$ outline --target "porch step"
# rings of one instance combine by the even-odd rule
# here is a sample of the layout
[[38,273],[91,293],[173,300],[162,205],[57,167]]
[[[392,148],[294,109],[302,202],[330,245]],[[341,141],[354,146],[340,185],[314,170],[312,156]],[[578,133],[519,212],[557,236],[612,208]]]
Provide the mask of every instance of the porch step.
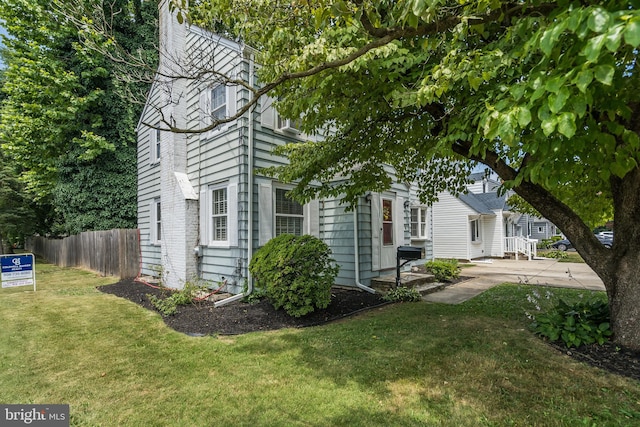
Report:
[[[422,295],[433,292],[441,289],[435,289],[441,284],[433,283],[435,279],[433,275],[424,273],[406,272],[401,272],[400,278],[401,286],[417,289]],[[384,293],[395,287],[396,275],[386,275],[371,279],[371,287],[377,291]]]

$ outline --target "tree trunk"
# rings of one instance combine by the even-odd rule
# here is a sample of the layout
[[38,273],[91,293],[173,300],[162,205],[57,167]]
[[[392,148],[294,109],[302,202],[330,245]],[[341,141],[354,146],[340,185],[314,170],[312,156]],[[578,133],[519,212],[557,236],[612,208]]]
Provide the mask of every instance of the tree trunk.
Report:
[[[609,249],[604,247],[577,213],[539,185],[533,184],[525,180],[513,188],[519,195],[562,230],[585,261],[603,281],[607,292],[610,309],[610,322],[614,342],[632,350],[640,352],[640,167],[636,167],[621,178],[613,176],[610,180],[614,211],[614,236],[613,246]],[[518,172],[503,161],[497,153],[489,151],[481,158],[470,155],[469,146],[461,143],[453,147],[456,152],[491,167],[503,180],[513,180]]]
[[607,290],[610,308],[611,320],[611,327],[613,334],[613,340],[619,344],[635,351],[640,351],[640,253],[638,252],[627,257],[623,261],[615,277],[615,283],[605,283]]

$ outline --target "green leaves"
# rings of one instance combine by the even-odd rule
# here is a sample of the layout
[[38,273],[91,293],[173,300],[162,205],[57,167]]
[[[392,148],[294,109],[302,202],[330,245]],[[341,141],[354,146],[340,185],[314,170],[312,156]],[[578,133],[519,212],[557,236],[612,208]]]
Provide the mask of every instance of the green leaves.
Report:
[[635,18],[630,20],[629,20],[624,30],[624,36],[625,42],[635,48],[636,47],[640,46],[640,18]]
[[612,85],[613,80],[615,73],[615,68],[611,65],[606,64],[604,65],[599,65],[594,67],[593,71],[595,79],[601,83],[608,86]]

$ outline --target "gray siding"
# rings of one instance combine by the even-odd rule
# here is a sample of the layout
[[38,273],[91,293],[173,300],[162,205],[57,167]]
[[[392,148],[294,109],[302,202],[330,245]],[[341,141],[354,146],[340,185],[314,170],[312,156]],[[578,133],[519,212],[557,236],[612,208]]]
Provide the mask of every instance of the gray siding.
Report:
[[[153,109],[146,107],[137,130],[138,138],[137,161],[138,178],[137,193],[138,219],[138,227],[140,231],[140,246],[142,258],[142,274],[151,275],[161,263],[161,247],[151,243],[151,214],[150,207],[153,200],[160,197],[160,163],[151,163],[151,145],[153,129],[143,125],[142,123],[155,123],[158,119],[157,115]],[[152,103],[157,103],[159,99],[159,92],[152,87],[150,98]]]

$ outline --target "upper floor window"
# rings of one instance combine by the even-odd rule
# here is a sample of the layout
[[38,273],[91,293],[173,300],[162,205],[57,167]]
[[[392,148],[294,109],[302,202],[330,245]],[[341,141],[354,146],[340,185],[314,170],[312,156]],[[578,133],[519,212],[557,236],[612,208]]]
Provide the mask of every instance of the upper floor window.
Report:
[[225,118],[227,114],[227,100],[226,87],[223,85],[218,85],[211,90],[211,105],[210,115],[213,120],[217,120]]
[[[237,87],[232,85],[228,86],[221,84],[216,86],[207,88],[200,93],[200,114],[201,126],[206,127],[210,126],[215,121],[231,117],[236,114],[236,95]],[[226,129],[231,123],[225,123],[217,126],[212,130],[218,131]]]
[[411,237],[415,239],[428,239],[427,230],[427,207],[411,207]]
[[303,235],[304,215],[303,206],[296,201],[288,197],[286,189],[277,188],[275,191],[275,236],[283,234]]

